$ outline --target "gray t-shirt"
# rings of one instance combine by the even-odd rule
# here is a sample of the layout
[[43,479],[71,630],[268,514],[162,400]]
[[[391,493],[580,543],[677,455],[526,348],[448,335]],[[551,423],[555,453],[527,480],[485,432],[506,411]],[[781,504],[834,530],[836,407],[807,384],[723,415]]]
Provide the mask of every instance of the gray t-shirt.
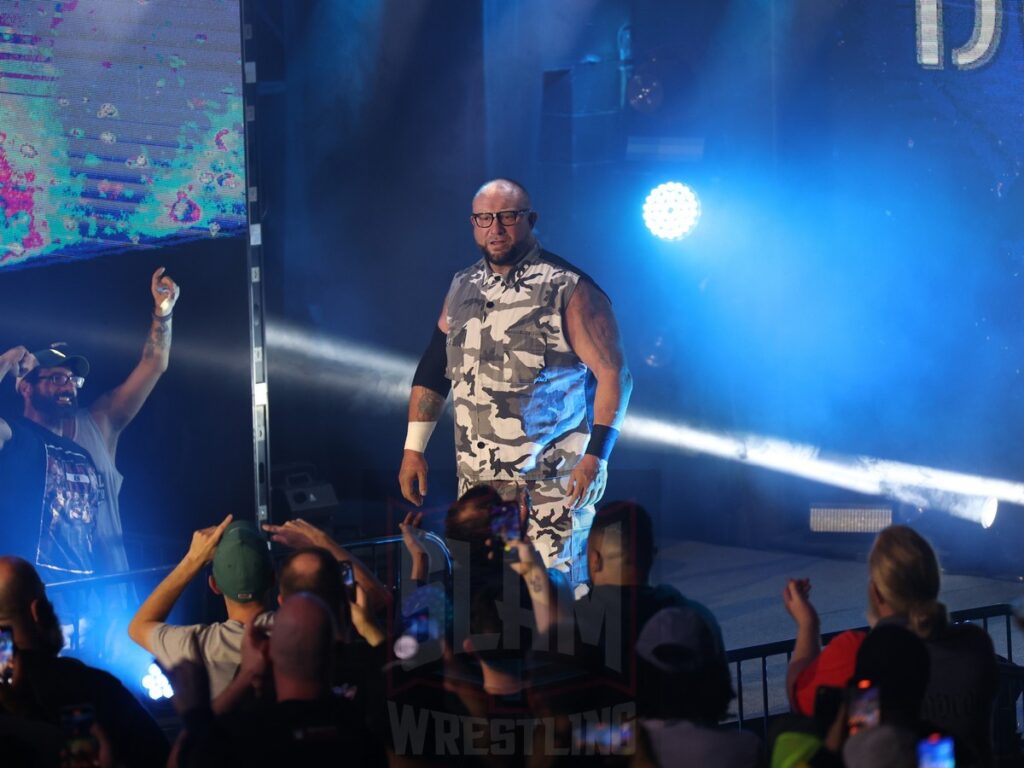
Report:
[[124,544],[122,523],[119,510],[119,494],[124,477],[117,468],[96,422],[87,410],[81,409],[76,413],[74,442],[86,449],[91,456],[102,479],[101,487],[102,491],[96,519],[96,549],[99,559],[99,572],[104,573],[117,573],[129,570]]
[[[153,628],[150,638],[150,645],[157,660],[165,669],[172,669],[184,660],[190,658],[193,636],[197,639],[201,655],[209,676],[211,698],[215,698],[228,686],[235,676],[241,660],[241,648],[246,626],[239,621],[229,620],[211,624],[181,625],[161,624]],[[269,630],[273,624],[274,612],[266,611],[257,616],[255,623],[257,627]]]

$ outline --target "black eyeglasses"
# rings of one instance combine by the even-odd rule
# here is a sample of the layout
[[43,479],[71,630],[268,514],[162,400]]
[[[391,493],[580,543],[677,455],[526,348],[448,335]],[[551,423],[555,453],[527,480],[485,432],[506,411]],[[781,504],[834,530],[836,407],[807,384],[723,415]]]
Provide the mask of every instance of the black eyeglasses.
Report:
[[471,217],[476,225],[481,228],[487,228],[492,225],[496,216],[502,226],[509,227],[517,223],[520,217],[531,212],[530,208],[515,210],[502,210],[494,213],[490,212],[472,213]]
[[70,382],[74,385],[76,389],[80,389],[84,386],[85,378],[77,375],[70,375],[62,373],[55,373],[45,376],[35,376],[34,381],[48,381],[53,385],[58,387],[63,386]]

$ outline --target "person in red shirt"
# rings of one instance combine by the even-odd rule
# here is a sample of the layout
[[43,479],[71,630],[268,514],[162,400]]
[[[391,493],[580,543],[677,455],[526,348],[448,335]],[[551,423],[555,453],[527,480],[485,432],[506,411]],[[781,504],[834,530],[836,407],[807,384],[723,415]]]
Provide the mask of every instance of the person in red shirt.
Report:
[[[969,623],[950,625],[945,605],[938,600],[940,588],[940,567],[931,545],[919,534],[907,526],[893,525],[878,533],[868,559],[868,621],[871,628],[881,624],[895,624],[905,627],[925,641],[931,660],[932,672],[921,715],[969,745],[983,765],[991,757],[991,720],[998,675],[992,642],[985,631]],[[789,579],[783,593],[783,603],[797,625],[797,637],[787,673],[787,692],[793,712],[812,717],[817,689],[821,686],[845,687],[854,675],[857,653],[868,634],[853,629],[837,636],[822,650],[819,615],[810,600],[811,581],[805,579]]]

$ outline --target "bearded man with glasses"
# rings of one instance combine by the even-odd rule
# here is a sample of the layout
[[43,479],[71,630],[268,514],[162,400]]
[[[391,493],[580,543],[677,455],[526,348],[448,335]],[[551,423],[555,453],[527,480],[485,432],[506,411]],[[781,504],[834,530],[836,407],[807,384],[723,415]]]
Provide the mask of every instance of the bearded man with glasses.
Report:
[[589,276],[563,259],[543,249],[533,233],[538,214],[531,209],[529,196],[523,185],[505,178],[484,183],[472,200],[471,227],[482,259],[454,275],[432,338],[414,377],[408,412],[408,432],[399,479],[404,498],[419,506],[428,490],[425,448],[451,388],[453,399],[459,495],[478,484],[493,485],[508,501],[515,497],[527,510],[527,533],[548,567],[564,571],[579,594],[586,579],[585,543],[596,504],[605,491],[608,459],[624,418],[632,386],[610,300]]
[[36,566],[45,581],[128,571],[118,500],[122,477],[114,462],[119,434],[139,412],[169,363],[173,311],[181,289],[160,267],[150,278],[154,307],[150,331],[139,363],[122,384],[96,398],[88,408],[79,408],[78,396],[91,369],[86,357],[66,353],[57,345],[32,352],[20,345],[0,355],[0,381],[12,372],[24,405],[21,418],[0,419],[0,520],[4,534],[0,554],[18,554]]

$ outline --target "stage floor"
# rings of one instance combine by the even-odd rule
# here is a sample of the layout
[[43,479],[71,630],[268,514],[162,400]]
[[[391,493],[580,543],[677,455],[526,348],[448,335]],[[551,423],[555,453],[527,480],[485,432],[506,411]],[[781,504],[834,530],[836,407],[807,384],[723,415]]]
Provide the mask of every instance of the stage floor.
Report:
[[[704,604],[713,611],[722,628],[725,644],[729,650],[795,638],[795,625],[783,606],[781,594],[788,577],[810,577],[812,584],[811,598],[820,616],[824,633],[865,625],[867,563],[776,551],[745,549],[678,540],[661,544],[652,578],[657,583],[671,583],[685,595]],[[1024,585],[1016,582],[947,573],[943,573],[941,599],[951,611],[1011,602],[1024,595]],[[759,717],[763,711],[759,664],[751,661],[743,666],[743,692],[745,717]],[[768,660],[769,713],[776,714],[789,710],[784,693],[786,657],[778,657]],[[1007,657],[1004,622],[1000,619],[989,624],[997,654]],[[1024,663],[1024,634],[1015,627],[1011,630],[1014,662]]]
[[[823,633],[865,625],[867,563],[780,552],[719,546],[691,541],[676,541],[660,545],[655,567],[655,580],[676,586],[683,594],[708,606],[720,621],[727,649],[732,649],[794,638],[795,626],[783,606],[781,595],[788,577],[810,577],[812,585],[811,599],[820,614]],[[1024,595],[1024,585],[1008,581],[944,573],[940,598],[952,611],[1012,601]]]

